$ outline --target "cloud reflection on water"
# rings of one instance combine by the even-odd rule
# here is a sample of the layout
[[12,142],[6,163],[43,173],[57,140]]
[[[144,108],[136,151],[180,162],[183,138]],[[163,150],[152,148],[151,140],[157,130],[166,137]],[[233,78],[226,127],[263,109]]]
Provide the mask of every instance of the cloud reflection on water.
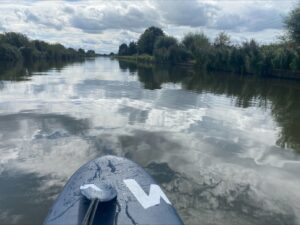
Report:
[[[144,82],[147,77],[124,70],[120,71],[117,62],[106,59],[96,59],[98,61],[72,65],[58,71],[50,71],[43,75],[33,76],[30,81],[16,83],[12,82],[4,82],[4,86],[0,91],[1,98],[0,105],[0,167],[1,177],[0,184],[6,182],[6,178],[20,183],[32,176],[32,183],[26,184],[24,189],[29,190],[35,185],[35,195],[40,196],[48,207],[61,187],[71,174],[84,163],[93,158],[106,154],[113,154],[130,158],[147,168],[165,189],[187,224],[197,224],[200,220],[204,224],[299,224],[300,202],[299,184],[299,155],[287,151],[275,145],[281,129],[272,115],[272,110],[269,106],[261,107],[255,104],[247,107],[237,107],[232,97],[211,91],[203,93],[181,89],[173,85],[145,85],[152,88],[158,86],[164,88],[157,90],[146,90],[139,81]],[[24,205],[29,204],[31,196],[20,198]],[[25,211],[18,216],[26,218],[33,212]],[[164,83],[158,80],[166,77],[154,77],[151,82]],[[0,198],[0,205],[7,208],[4,197]],[[0,218],[13,215],[3,209],[4,214]],[[41,203],[35,202],[33,207],[39,207]],[[47,211],[45,206],[41,211],[41,215]],[[8,191],[0,186],[1,193]],[[57,191],[49,192],[55,186]],[[22,191],[15,189],[22,196]]]

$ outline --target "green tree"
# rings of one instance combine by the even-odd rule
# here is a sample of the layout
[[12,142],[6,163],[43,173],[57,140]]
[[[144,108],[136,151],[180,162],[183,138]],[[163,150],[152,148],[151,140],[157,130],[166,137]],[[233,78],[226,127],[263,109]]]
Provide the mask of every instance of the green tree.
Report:
[[12,32],[7,32],[9,33],[5,33],[2,38],[1,38],[3,42],[7,43],[18,48],[22,47],[29,46],[30,41],[29,40],[24,34]]
[[184,47],[184,46],[178,44],[178,42],[176,38],[169,36],[162,36],[157,39],[155,46],[154,55],[156,62],[163,63],[161,62],[167,63],[174,64],[186,62],[191,58],[190,54]]
[[128,48],[128,53],[129,55],[133,55],[137,54],[137,43],[135,42],[130,42]]
[[217,47],[227,47],[231,45],[231,43],[230,36],[225,33],[226,32],[222,32],[215,38],[214,42],[214,46]]
[[154,50],[154,46],[156,41],[159,37],[164,36],[164,32],[159,28],[155,27],[149,27],[149,28],[145,30],[145,31],[140,37],[138,41],[138,50],[139,54],[147,54],[152,55]]
[[80,49],[79,47],[78,52],[80,56],[84,56],[85,54],[85,50],[81,48]]
[[182,43],[188,51],[192,53],[193,57],[195,58],[198,65],[205,69],[207,68],[209,61],[209,57],[211,46],[209,39],[204,33],[190,33],[184,36]]
[[118,54],[121,56],[128,55],[128,47],[126,43],[124,43],[119,46]]
[[93,50],[89,50],[86,52],[86,56],[89,57],[95,57],[96,55],[95,51]]
[[32,47],[22,47],[18,50],[21,52],[22,56],[25,61],[29,61],[40,58],[40,54],[41,54],[36,48]]
[[177,41],[175,38],[168,36],[160,36],[156,41],[154,47],[154,55],[156,62],[163,63],[171,63],[170,56],[170,48],[177,45]]
[[285,23],[289,37],[290,37],[290,39],[298,45],[300,45],[300,2],[297,7],[291,11],[287,17],[285,19]]
[[22,56],[16,47],[10,45],[5,43],[1,43],[3,44],[0,44],[0,60],[5,61],[15,62],[21,60],[22,58]]
[[194,55],[198,54],[199,51],[208,49],[210,46],[210,42],[208,37],[203,33],[190,33],[184,36],[182,43],[186,48],[188,50],[194,54]]

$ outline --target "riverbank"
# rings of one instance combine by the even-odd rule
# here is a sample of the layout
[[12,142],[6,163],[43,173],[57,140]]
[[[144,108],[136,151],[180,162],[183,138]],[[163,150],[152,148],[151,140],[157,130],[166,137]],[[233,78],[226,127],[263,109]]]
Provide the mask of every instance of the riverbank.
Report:
[[[153,56],[145,55],[122,56],[115,55],[111,57],[111,58],[126,62],[129,62],[138,64],[151,66],[152,65],[169,65],[171,64],[161,62],[157,62]],[[300,81],[300,71],[292,71],[275,69],[273,70],[272,70],[268,76],[262,76],[264,77],[275,78],[279,79],[294,80]],[[191,69],[194,68],[198,68],[199,66],[196,61],[189,61],[191,62],[173,64],[170,66],[174,66],[187,67]],[[232,72],[230,71],[225,71],[220,70],[214,72],[222,72],[228,74],[233,74],[240,75],[242,74]],[[260,76],[259,74],[251,73],[246,73],[242,75],[253,76]],[[208,70],[203,70],[206,71]]]
[[[141,55],[123,56],[115,55],[111,57],[119,60],[133,62],[137,63],[150,64],[154,64],[152,65],[159,64],[167,64],[165,65],[169,64],[165,62],[160,62],[156,60],[154,56],[146,55]],[[196,65],[196,61],[190,61],[188,62],[183,62],[175,64],[174,65],[184,66],[188,67],[192,67]]]
[[133,41],[128,44],[122,43],[119,47],[117,58],[141,62],[176,65],[180,64],[185,65],[194,65],[208,71],[216,71],[233,73],[243,75],[256,75],[264,77],[276,77],[292,79],[300,79],[300,44],[291,39],[286,41],[278,40],[276,43],[262,44],[254,40],[249,40],[239,43],[234,44],[230,36],[226,33],[222,32],[213,39],[202,32],[189,33],[180,40],[168,35],[161,29],[157,27],[149,27],[142,33],[137,41]]
[[134,62],[149,63],[153,63],[154,65],[155,61],[155,60],[153,56],[147,55],[132,55],[128,56],[130,55],[124,56],[119,55],[115,55],[113,56],[112,57],[112,58],[116,58],[116,59],[129,61]]

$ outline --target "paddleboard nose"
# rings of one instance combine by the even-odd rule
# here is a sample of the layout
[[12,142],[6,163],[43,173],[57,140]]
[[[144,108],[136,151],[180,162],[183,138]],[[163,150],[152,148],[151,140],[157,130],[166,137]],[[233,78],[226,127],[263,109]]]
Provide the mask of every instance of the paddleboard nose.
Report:
[[62,192],[57,199],[45,220],[44,225],[64,225],[68,224],[77,225],[125,225],[144,224],[159,225],[164,224],[183,225],[183,223],[169,200],[160,187],[146,171],[135,163],[127,159],[114,156],[104,156],[91,161],[84,165],[70,178]]

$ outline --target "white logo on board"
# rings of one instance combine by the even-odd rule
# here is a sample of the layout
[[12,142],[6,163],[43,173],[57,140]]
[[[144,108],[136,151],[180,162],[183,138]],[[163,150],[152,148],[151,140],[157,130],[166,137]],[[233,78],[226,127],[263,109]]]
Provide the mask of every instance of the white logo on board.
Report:
[[125,179],[124,182],[128,188],[139,202],[142,206],[146,209],[153,206],[160,204],[160,199],[162,198],[166,203],[171,205],[171,203],[167,197],[158,185],[154,184],[151,184],[150,187],[149,195],[147,195],[137,182],[133,179]]

